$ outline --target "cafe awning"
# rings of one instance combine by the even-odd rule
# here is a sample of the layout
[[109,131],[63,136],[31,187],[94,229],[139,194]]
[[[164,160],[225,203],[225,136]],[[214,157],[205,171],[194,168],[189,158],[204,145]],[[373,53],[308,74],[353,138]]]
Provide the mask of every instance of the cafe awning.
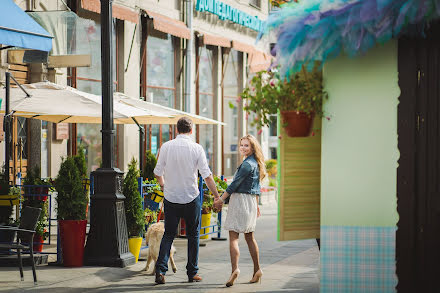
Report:
[[191,39],[191,30],[187,27],[185,23],[179,20],[174,19],[164,15],[150,11],[145,11],[149,18],[153,19],[153,25],[154,29],[174,36],[186,39]]
[[20,48],[33,49],[43,51],[50,51],[52,48],[52,36],[11,0],[2,0],[0,12],[0,44],[7,46],[22,47]]

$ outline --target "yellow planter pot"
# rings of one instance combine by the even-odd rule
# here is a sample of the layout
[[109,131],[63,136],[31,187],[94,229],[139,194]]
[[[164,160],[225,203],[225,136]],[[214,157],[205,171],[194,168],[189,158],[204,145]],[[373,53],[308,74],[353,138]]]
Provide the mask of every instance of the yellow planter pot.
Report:
[[132,237],[128,239],[129,249],[129,250],[135,257],[136,262],[137,264],[138,260],[142,243],[142,237]]
[[[210,224],[212,213],[208,213],[210,214],[202,214],[201,225],[201,227],[205,227],[210,226]],[[210,233],[210,228],[200,229],[200,234]],[[208,239],[209,237],[209,235],[204,235],[206,236],[200,236],[200,239]]]
[[19,203],[19,199],[17,195],[0,195],[0,206],[9,206],[18,205]]

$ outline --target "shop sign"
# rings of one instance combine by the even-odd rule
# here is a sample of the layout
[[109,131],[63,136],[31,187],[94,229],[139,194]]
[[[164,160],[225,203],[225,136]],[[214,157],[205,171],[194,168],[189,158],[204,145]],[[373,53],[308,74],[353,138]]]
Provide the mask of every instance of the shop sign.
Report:
[[[68,123],[57,123],[55,127],[55,139],[58,140],[68,139],[69,137],[69,130]],[[43,134],[43,139],[45,139],[44,135],[44,131]]]
[[209,12],[214,14],[218,16],[222,20],[229,20],[233,22],[249,28],[259,32],[263,30],[264,21],[260,20],[257,16],[252,16],[223,2],[216,0],[197,0],[196,5],[196,10],[200,12]]

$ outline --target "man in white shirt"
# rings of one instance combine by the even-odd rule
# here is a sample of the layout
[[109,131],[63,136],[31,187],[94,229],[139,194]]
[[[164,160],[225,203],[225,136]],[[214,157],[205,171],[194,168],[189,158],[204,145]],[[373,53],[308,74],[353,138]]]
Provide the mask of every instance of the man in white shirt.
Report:
[[156,264],[156,273],[155,282],[159,284],[165,284],[165,275],[168,269],[168,261],[170,253],[170,249],[174,239],[180,218],[184,218],[186,226],[186,234],[188,242],[188,260],[186,268],[189,282],[199,282],[203,279],[197,274],[198,270],[199,232],[201,205],[197,180],[199,171],[209,189],[213,194],[216,200],[219,197],[214,179],[207,163],[206,157],[202,146],[192,141],[190,136],[192,133],[192,121],[186,117],[178,119],[177,126],[178,136],[174,139],[163,144],[160,150],[159,157],[155,168],[154,173],[164,193],[165,232],[161,242],[160,251]]

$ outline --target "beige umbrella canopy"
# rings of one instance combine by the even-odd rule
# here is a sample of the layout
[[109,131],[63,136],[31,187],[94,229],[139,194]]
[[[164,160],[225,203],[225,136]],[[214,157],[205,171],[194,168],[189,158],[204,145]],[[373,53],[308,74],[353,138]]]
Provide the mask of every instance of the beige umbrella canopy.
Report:
[[120,103],[136,107],[137,108],[147,110],[147,109],[165,116],[167,117],[158,117],[153,124],[176,124],[179,119],[184,116],[188,117],[192,120],[194,124],[211,124],[226,125],[225,123],[212,119],[182,111],[167,107],[157,104],[149,102],[144,101],[136,98],[130,97],[122,93],[116,92],[114,95],[114,99]]
[[[68,86],[64,86],[45,81],[31,84],[22,85],[32,97],[27,97],[25,93],[19,88],[11,88],[10,97],[10,110],[13,111],[15,116],[38,119],[56,123],[101,123],[102,100],[101,96],[87,93]],[[135,98],[130,97],[122,93],[114,93],[113,109],[114,123],[121,124],[176,124],[179,118],[185,116],[191,118],[194,124],[214,124],[225,125],[224,123],[211,119],[140,100]],[[3,101],[0,112],[5,113],[5,104]]]
[[[14,115],[29,118],[34,118],[56,123],[64,122],[69,123],[101,123],[102,101],[101,96],[86,93],[67,86],[63,86],[48,82],[39,82],[37,83],[22,85],[32,97],[27,97],[25,93],[19,88],[11,88],[10,97],[10,110],[14,111]],[[155,119],[160,118],[162,119],[171,117],[151,110],[138,108],[114,101],[114,123],[133,124],[137,122],[143,124],[154,124]],[[0,112],[5,113],[5,103],[3,103]]]

